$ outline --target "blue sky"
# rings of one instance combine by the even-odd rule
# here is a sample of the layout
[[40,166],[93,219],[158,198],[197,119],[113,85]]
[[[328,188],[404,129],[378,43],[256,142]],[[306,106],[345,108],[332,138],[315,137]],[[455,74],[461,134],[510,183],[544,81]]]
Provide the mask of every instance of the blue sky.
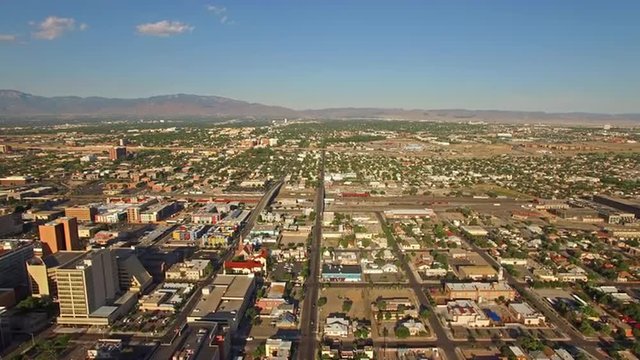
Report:
[[138,97],[179,92],[223,96],[302,109],[350,106],[539,110],[550,111],[640,112],[640,25],[640,0],[467,0],[387,0],[223,0],[1,0],[0,5],[0,88],[10,88],[41,95],[61,95]]

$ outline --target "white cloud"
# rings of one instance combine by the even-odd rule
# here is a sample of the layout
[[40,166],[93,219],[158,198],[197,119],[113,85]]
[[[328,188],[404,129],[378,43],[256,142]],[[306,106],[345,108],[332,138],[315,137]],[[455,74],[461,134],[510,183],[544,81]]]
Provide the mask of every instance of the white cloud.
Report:
[[84,24],[77,25],[76,20],[72,18],[64,18],[53,16],[48,16],[45,20],[38,24],[32,22],[28,23],[38,29],[33,33],[34,38],[45,40],[53,40],[61,36],[66,32],[77,31],[75,30],[84,31],[88,26]]
[[0,34],[0,42],[13,42],[17,40],[17,36],[12,34]]
[[188,31],[193,31],[194,27],[184,23],[177,21],[172,21],[164,20],[153,23],[149,23],[141,24],[136,26],[137,31],[139,34],[153,36],[166,37],[174,35],[181,34]]
[[206,9],[214,14],[222,24],[230,24],[234,22],[230,20],[228,16],[227,8],[223,6],[210,5],[206,5]]

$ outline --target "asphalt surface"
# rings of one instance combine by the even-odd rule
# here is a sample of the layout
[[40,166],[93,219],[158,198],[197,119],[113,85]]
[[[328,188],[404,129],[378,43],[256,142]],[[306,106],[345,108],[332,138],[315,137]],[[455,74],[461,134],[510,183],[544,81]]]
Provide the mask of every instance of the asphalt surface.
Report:
[[301,360],[308,360],[316,358],[317,337],[317,304],[319,285],[318,281],[320,274],[320,246],[322,238],[322,216],[324,208],[324,187],[323,183],[324,175],[324,152],[323,150],[319,176],[320,184],[317,188],[315,202],[315,211],[316,215],[309,254],[310,258],[309,275],[305,283],[305,297],[301,314],[301,335],[298,348],[297,358]]

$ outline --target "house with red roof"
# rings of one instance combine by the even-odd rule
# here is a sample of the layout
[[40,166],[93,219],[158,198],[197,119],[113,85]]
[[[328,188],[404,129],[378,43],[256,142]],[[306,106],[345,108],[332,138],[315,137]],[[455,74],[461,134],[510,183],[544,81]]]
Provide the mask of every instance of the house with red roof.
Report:
[[259,262],[251,260],[246,260],[242,261],[224,261],[223,272],[225,274],[246,274],[259,273],[263,272],[263,265]]

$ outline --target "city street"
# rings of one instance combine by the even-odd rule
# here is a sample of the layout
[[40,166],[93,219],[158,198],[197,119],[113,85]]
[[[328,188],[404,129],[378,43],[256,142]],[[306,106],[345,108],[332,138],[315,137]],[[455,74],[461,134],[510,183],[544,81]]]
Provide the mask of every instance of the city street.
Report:
[[319,182],[315,199],[315,209],[316,217],[314,225],[309,253],[309,275],[305,283],[305,295],[300,323],[301,325],[301,338],[299,344],[297,358],[301,360],[314,359],[316,355],[317,337],[317,303],[319,286],[320,268],[320,246],[322,239],[322,217],[324,206],[324,187],[323,183],[324,175],[324,151],[323,153],[320,167],[319,178]]

